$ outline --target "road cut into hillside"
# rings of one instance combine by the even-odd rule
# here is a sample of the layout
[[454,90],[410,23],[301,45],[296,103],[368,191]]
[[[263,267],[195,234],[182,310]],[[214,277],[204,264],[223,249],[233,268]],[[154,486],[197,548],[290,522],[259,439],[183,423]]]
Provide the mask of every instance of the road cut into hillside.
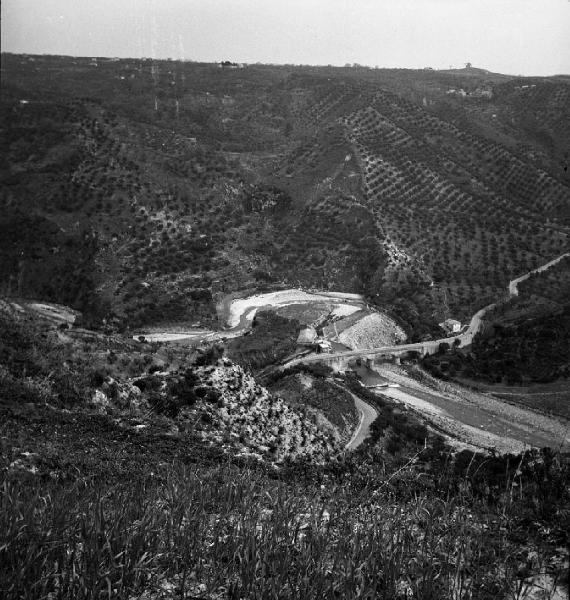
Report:
[[[136,333],[132,338],[137,339],[142,335],[147,341],[166,342],[180,342],[184,341],[192,343],[212,342],[241,335],[250,328],[258,309],[282,307],[297,304],[305,304],[326,302],[331,304],[331,313],[335,316],[346,317],[367,306],[363,295],[351,293],[318,291],[312,292],[296,289],[287,289],[239,298],[228,296],[221,302],[218,308],[221,317],[230,329],[224,331],[202,330],[193,329],[173,331],[152,331]],[[396,346],[371,347],[366,350],[355,349],[351,351],[340,352],[328,356],[329,360],[335,357],[356,357],[377,352],[412,350],[421,351],[427,348],[430,353],[436,352],[441,343],[453,344],[458,343],[460,347],[469,346],[481,328],[485,314],[497,306],[493,303],[482,308],[473,315],[466,331],[456,336],[415,344],[400,344]],[[566,253],[511,281],[508,287],[509,297],[518,295],[517,285],[532,274],[544,271],[556,264],[570,253]],[[323,360],[322,356],[310,356],[292,361],[285,366],[290,366],[302,362],[318,362]],[[35,305],[39,307],[49,305]]]
[[352,437],[346,446],[346,450],[353,450],[360,446],[370,435],[370,427],[378,415],[377,411],[370,405],[359,398],[351,392],[350,392],[360,416],[358,425],[354,432]]
[[509,284],[509,294],[511,297],[518,296],[518,285],[523,281],[529,278],[531,275],[539,273],[544,271],[555,265],[563,259],[570,256],[570,253],[565,253],[560,256],[545,264],[513,280]]
[[[434,379],[430,387],[422,386],[402,372],[383,373],[388,367],[376,365],[375,369],[377,373],[398,384],[401,388],[382,388],[380,393],[407,406],[416,412],[437,430],[445,433],[449,440],[503,453],[518,453],[529,447],[548,447],[570,450],[570,423],[513,405],[481,393],[473,392],[454,384],[444,384]],[[494,303],[480,309],[474,314],[466,331],[454,337],[448,337],[428,342],[339,352],[325,355],[309,355],[292,360],[285,364],[284,368],[307,362],[332,362],[338,359],[344,359],[411,350],[433,353],[437,351],[441,343],[465,345],[471,344],[476,334],[480,331],[485,314],[496,307]],[[532,274],[544,271],[556,264],[570,253],[565,253],[536,269],[511,281],[508,287],[509,297],[517,296],[517,285]],[[363,377],[364,384],[376,384],[377,380],[373,377],[368,381]]]
[[[476,334],[481,330],[485,314],[496,307],[498,303],[492,303],[478,310],[471,319],[468,327],[464,332],[457,335],[423,342],[376,347],[360,350],[353,350],[338,352],[324,356],[312,355],[290,361],[285,366],[290,367],[303,362],[315,362],[326,361],[331,362],[338,359],[356,358],[362,356],[371,356],[375,354],[400,353],[406,351],[417,351],[432,354],[438,351],[440,344],[445,343],[451,345],[457,344],[460,348],[471,344]],[[508,287],[509,297],[517,296],[518,292],[517,287],[519,283],[527,278],[532,274],[544,271],[556,264],[570,253],[566,253],[531,271],[511,281]]]

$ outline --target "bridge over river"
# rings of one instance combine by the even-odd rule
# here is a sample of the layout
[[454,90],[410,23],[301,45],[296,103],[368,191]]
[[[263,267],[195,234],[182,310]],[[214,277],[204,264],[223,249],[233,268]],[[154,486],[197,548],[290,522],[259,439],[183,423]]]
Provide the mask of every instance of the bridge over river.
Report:
[[470,345],[482,326],[482,320],[486,312],[494,308],[497,304],[490,304],[477,312],[472,318],[466,331],[455,336],[447,337],[434,340],[415,343],[356,350],[350,350],[326,354],[311,354],[291,360],[285,364],[284,368],[291,367],[297,364],[305,364],[315,362],[325,363],[337,370],[345,370],[351,361],[358,358],[373,363],[376,359],[388,357],[396,358],[416,352],[422,356],[437,353],[441,344],[445,343],[461,347]]
[[[351,361],[358,358],[372,364],[376,359],[390,357],[396,359],[412,352],[416,352],[423,356],[437,353],[441,343],[463,347],[471,344],[476,334],[481,330],[483,318],[486,313],[496,307],[496,302],[479,310],[472,318],[466,331],[455,336],[441,338],[436,340],[393,346],[386,346],[375,348],[352,350],[326,354],[311,354],[291,360],[282,367],[286,368],[299,364],[318,362],[327,364],[337,370],[345,370]],[[532,274],[544,271],[556,264],[564,258],[570,256],[570,253],[565,253],[555,259],[509,282],[507,299],[518,295],[518,284],[526,279]]]

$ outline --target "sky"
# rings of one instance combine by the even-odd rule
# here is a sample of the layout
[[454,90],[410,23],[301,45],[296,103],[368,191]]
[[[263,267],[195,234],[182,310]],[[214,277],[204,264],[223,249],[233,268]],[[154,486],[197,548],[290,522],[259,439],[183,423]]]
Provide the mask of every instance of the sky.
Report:
[[211,62],[223,60],[287,64],[342,65],[349,63],[383,67],[420,68],[458,68],[471,61],[472,66],[509,74],[535,75],[570,74],[570,0],[1,0],[2,52],[66,55],[169,58]]

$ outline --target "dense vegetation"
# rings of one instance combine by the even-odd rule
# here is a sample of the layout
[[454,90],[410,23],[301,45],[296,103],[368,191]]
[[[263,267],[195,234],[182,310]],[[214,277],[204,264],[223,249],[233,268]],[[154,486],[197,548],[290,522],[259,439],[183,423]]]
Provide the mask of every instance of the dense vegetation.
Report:
[[564,310],[553,315],[538,317],[531,320],[525,317],[519,321],[506,326],[496,323],[483,334],[477,336],[468,351],[455,350],[428,357],[422,361],[424,366],[437,376],[455,376],[460,375],[472,379],[479,379],[492,383],[502,382],[508,385],[551,382],[561,378],[567,379],[570,374],[570,307],[567,306]]
[[[330,422],[347,442],[358,421],[358,416],[353,399],[348,391],[332,379],[332,370],[322,365],[314,365],[301,366],[271,373],[266,379],[268,388],[273,393],[285,398],[288,403],[302,407],[308,407],[316,409]],[[309,411],[308,418],[312,413],[314,417],[314,412]]]
[[84,411],[111,416],[133,432],[140,428],[187,439],[190,447],[196,444],[216,444],[221,451],[280,463],[300,457],[317,463],[336,450],[338,435],[306,415],[304,403],[288,402],[262,388],[250,374],[224,356],[224,347],[214,345],[205,349],[182,346],[171,348],[71,329],[63,329],[31,315],[23,314],[0,305],[0,402],[11,416],[12,407],[24,404],[48,405],[63,410]]
[[284,358],[293,353],[296,348],[296,343],[301,327],[297,321],[287,319],[278,315],[271,311],[258,311],[253,321],[251,331],[248,335],[231,339],[228,344],[228,356],[245,367],[256,370],[279,362]]

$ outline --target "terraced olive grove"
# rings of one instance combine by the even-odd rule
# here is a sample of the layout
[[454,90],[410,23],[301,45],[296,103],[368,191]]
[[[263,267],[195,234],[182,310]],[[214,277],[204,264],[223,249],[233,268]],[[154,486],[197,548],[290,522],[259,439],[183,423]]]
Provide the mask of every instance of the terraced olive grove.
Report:
[[[2,293],[66,302],[112,329],[176,321],[216,325],[215,303],[228,292],[293,286],[360,292],[401,320],[413,340],[436,330],[438,321],[451,316],[462,319],[503,294],[507,281],[566,251],[570,229],[570,192],[568,170],[569,81],[563,77],[522,79],[475,70],[449,72],[252,65],[236,71],[193,62],[98,59],[96,67],[86,58],[4,55],[0,121],[2,132],[1,230],[19,231],[30,218],[35,219],[36,236],[1,236],[1,255],[12,257],[2,265]],[[461,86],[473,93],[465,100],[446,93]],[[491,97],[478,97],[476,89],[492,89]]]

